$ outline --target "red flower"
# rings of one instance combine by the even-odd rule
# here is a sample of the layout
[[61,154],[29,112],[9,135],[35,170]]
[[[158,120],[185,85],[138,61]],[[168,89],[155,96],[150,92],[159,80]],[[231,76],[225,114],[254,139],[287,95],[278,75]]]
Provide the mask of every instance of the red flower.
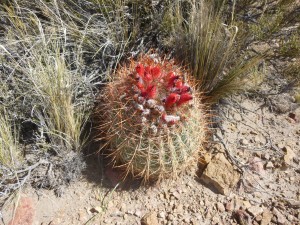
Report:
[[153,78],[156,79],[161,75],[161,71],[159,67],[156,66],[156,67],[151,68],[151,73]]
[[183,82],[182,81],[178,79],[175,83],[175,87],[177,88],[181,88],[183,84]]
[[140,81],[138,81],[136,85],[137,86],[139,90],[143,92],[145,89],[145,88],[142,82]]
[[179,76],[171,76],[173,77],[169,78],[168,83],[168,88],[170,88],[174,87],[175,82],[178,80]]
[[156,96],[157,90],[156,86],[152,85],[150,86],[146,89],[146,90],[141,93],[142,96],[149,99],[150,98],[154,98]]
[[185,85],[180,88],[180,93],[183,94],[190,91],[191,90],[190,86]]
[[188,94],[189,93],[185,93],[181,95],[180,98],[177,103],[177,106],[179,106],[183,104],[188,102],[189,101],[193,99],[192,95]]
[[146,71],[144,75],[144,79],[147,83],[148,82],[152,81],[153,78],[151,74],[147,72]]
[[165,106],[166,108],[170,108],[172,106],[180,99],[180,95],[179,95],[175,93],[171,93],[167,98],[165,102]]
[[136,67],[136,72],[141,76],[145,75],[144,74],[144,66],[142,64],[138,64]]

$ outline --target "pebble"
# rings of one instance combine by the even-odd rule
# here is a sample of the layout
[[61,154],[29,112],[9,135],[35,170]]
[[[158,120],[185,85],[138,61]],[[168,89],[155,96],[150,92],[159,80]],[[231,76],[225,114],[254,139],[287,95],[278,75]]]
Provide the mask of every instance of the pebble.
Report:
[[263,154],[262,157],[263,159],[268,160],[270,159],[270,155],[267,153]]
[[274,166],[272,162],[270,161],[268,161],[265,167],[266,169],[270,169],[274,168]]
[[240,139],[240,144],[244,146],[248,145],[249,143],[249,141],[245,139]]
[[141,217],[142,216],[142,212],[140,210],[136,210],[138,211],[135,211],[134,215],[138,217]]
[[257,206],[251,206],[251,207],[246,210],[251,214],[251,215],[255,217],[261,214],[262,212],[263,214],[263,209],[261,207]]
[[166,217],[165,212],[159,212],[158,214],[158,218],[165,218]]
[[217,206],[218,211],[222,212],[226,211],[225,210],[224,204],[223,204],[219,202],[218,201]]
[[283,225],[287,222],[285,217],[283,216],[281,212],[274,207],[273,210],[274,215],[277,217],[277,222],[279,225]]
[[141,220],[141,224],[144,225],[157,225],[159,224],[157,219],[156,214],[155,212],[150,212],[146,214],[145,214]]
[[261,223],[259,224],[263,225],[267,225],[270,224],[272,217],[273,216],[271,212],[267,209],[266,209],[263,211]]
[[228,212],[233,211],[234,207],[234,205],[232,201],[226,203],[226,208],[225,206],[226,211],[230,211]]

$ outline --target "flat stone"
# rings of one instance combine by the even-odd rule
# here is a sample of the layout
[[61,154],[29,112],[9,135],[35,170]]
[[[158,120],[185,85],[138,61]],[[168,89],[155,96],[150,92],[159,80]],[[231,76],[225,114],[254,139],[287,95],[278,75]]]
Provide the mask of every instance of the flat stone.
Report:
[[141,220],[141,225],[157,225],[159,224],[158,221],[157,217],[155,212],[151,211],[151,212],[145,214]]
[[217,208],[219,212],[224,212],[225,211],[225,207],[224,204],[223,204],[219,202],[217,204]]
[[249,169],[255,172],[260,175],[264,175],[265,173],[265,172],[262,159],[258,158],[259,157],[255,157],[249,160]]
[[236,170],[234,168],[231,164],[222,153],[218,153],[215,157],[213,157],[211,161],[207,166],[202,175],[200,179],[206,184],[208,185],[212,185],[219,193],[226,195],[228,195],[234,186],[236,185],[240,178],[240,173]]
[[274,207],[273,209],[273,213],[277,218],[277,222],[279,225],[283,225],[287,223],[287,221],[283,214],[282,213]]
[[283,150],[285,153],[284,158],[284,162],[289,165],[290,164],[294,161],[293,160],[296,156],[296,155],[292,149],[288,146],[285,146],[283,149]]
[[225,207],[226,211],[230,211],[228,212],[233,211],[234,207],[234,203],[231,201],[229,202],[227,202]]
[[251,207],[246,210],[251,214],[251,215],[255,217],[261,214],[262,212],[263,214],[263,209],[261,207],[257,206],[251,206]]
[[19,204],[15,212],[15,216],[14,217],[8,224],[9,225],[32,225],[34,221],[35,211],[32,199],[27,197],[22,197],[20,200]]
[[265,166],[266,169],[270,169],[274,168],[274,166],[272,162],[270,161],[268,161]]

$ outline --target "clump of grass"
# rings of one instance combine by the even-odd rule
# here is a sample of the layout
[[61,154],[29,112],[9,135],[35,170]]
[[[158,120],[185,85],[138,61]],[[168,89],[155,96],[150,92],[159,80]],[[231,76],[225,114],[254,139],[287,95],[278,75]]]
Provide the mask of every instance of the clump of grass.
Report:
[[0,110],[0,175],[2,174],[2,170],[1,165],[3,165],[9,168],[13,169],[17,165],[20,158],[20,151],[18,141],[18,131],[16,127],[12,122],[7,113],[5,110]]
[[[299,7],[295,1],[291,0],[277,0],[279,1],[269,2],[265,1],[262,6],[257,8],[263,8],[260,13],[256,13],[258,14],[252,18],[253,22],[249,24],[249,32],[253,35],[256,40],[265,40],[270,38],[284,27],[299,22]],[[243,7],[246,8],[248,7]]]
[[[127,42],[125,33],[126,27],[122,27],[124,20],[124,11],[120,8],[118,12],[107,11],[105,17],[104,13],[91,15],[90,12],[86,12],[73,2],[59,2],[36,1],[32,2],[22,1],[1,8],[1,19],[6,22],[0,26],[5,31],[1,39],[1,48],[3,55],[1,62],[8,71],[4,71],[3,77],[10,73],[10,79],[14,86],[13,91],[17,98],[18,111],[13,112],[24,121],[30,121],[38,126],[37,140],[43,140],[51,144],[45,144],[58,152],[82,149],[85,139],[82,131],[89,117],[90,110],[93,106],[96,87],[105,79],[107,72],[113,68],[121,58]],[[104,6],[98,10],[106,10],[108,6]]]
[[285,57],[296,57],[300,56],[300,38],[298,34],[293,34],[286,42],[283,40],[281,41],[281,45],[280,47],[279,54]]
[[185,1],[189,4],[183,8],[188,10],[187,16],[183,14],[181,3],[177,2],[171,10],[171,16],[173,23],[172,38],[175,49],[175,56],[189,68],[192,74],[198,81],[198,90],[204,92],[208,97],[210,102],[215,102],[227,95],[237,91],[243,86],[241,76],[247,74],[248,71],[260,61],[260,57],[252,57],[245,60],[244,57],[236,54],[239,49],[239,43],[236,38],[238,27],[231,25],[227,25],[223,23],[223,11],[221,5],[217,11],[213,9],[214,4],[206,2]]
[[294,83],[299,86],[300,86],[300,58],[297,58],[295,62],[292,62],[287,65],[283,70],[283,73],[286,78]]

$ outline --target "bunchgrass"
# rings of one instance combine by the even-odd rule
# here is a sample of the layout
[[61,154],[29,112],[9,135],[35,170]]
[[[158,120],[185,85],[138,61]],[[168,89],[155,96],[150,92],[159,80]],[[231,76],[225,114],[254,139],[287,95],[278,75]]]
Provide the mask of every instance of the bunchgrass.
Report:
[[16,165],[18,162],[20,158],[20,151],[18,141],[18,131],[16,127],[12,121],[7,114],[8,113],[4,110],[0,110],[0,176],[2,172],[1,164],[9,168],[13,169]]
[[223,21],[223,5],[221,4],[216,11],[213,4],[205,1],[198,2],[190,1],[183,6],[178,0],[168,12],[168,20],[172,22],[172,39],[175,50],[175,56],[184,63],[198,81],[198,90],[205,93],[209,102],[217,102],[219,99],[237,91],[244,87],[243,82],[243,76],[261,60],[261,56],[249,58],[245,58],[242,54],[236,54],[239,50],[240,44],[236,38],[238,27],[230,24],[226,25]]
[[[92,14],[82,9],[74,2],[59,2],[37,1],[32,2],[24,0],[1,8],[0,16],[4,22],[1,26],[1,30],[4,30],[1,40],[1,52],[3,52],[2,63],[9,69],[9,75],[14,84],[14,94],[20,99],[16,103],[19,111],[14,112],[24,120],[36,124],[38,128],[38,140],[44,140],[48,142],[47,146],[58,151],[81,150],[87,137],[82,134],[92,109],[97,86],[104,80],[106,75],[116,66],[122,55],[128,41],[126,31],[124,11],[120,8],[118,11],[110,10],[108,6],[103,4],[103,1],[98,1],[96,5],[99,13]],[[114,4],[122,4],[121,0]],[[5,72],[2,77],[9,76]]]

